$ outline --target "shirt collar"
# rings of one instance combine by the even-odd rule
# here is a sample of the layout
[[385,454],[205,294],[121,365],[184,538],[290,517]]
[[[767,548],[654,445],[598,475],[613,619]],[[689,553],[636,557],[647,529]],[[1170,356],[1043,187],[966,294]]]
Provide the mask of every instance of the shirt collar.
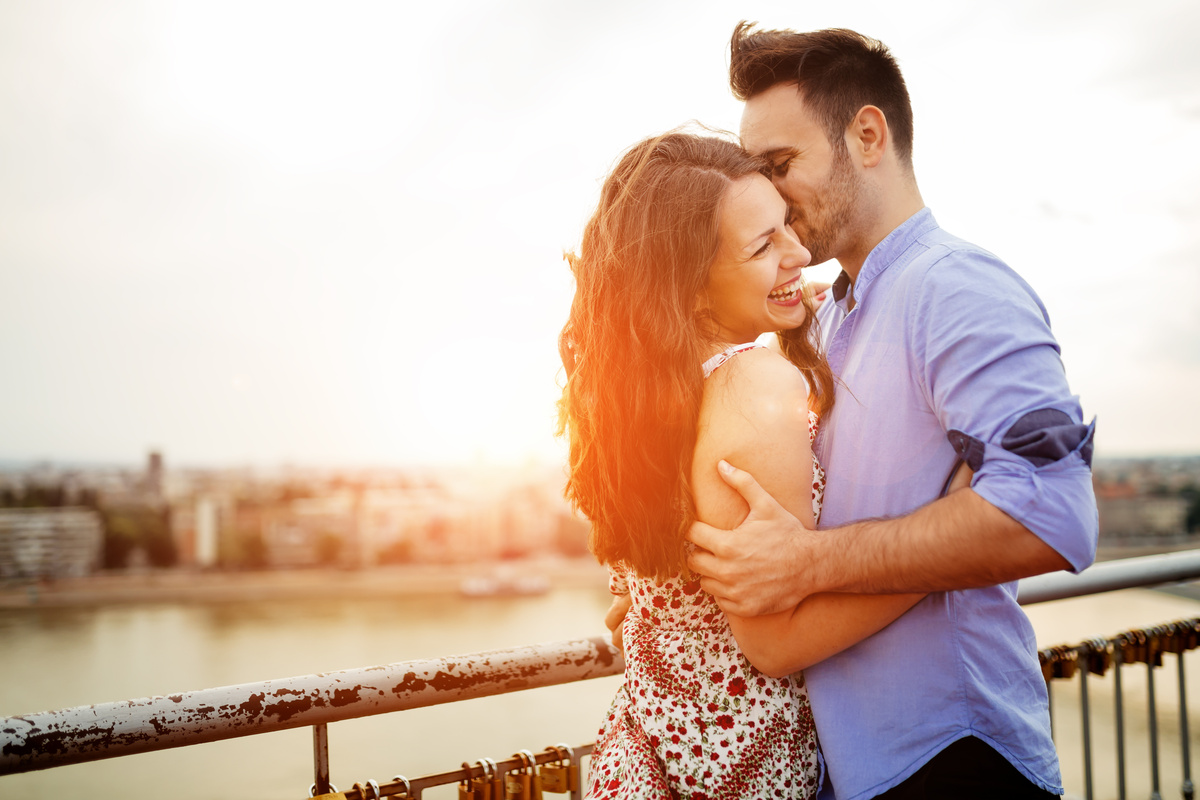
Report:
[[835,301],[840,301],[851,287],[857,304],[862,302],[873,280],[899,259],[902,254],[921,236],[938,226],[929,207],[925,207],[904,221],[874,247],[865,261],[852,287],[848,275],[843,271],[833,285]]

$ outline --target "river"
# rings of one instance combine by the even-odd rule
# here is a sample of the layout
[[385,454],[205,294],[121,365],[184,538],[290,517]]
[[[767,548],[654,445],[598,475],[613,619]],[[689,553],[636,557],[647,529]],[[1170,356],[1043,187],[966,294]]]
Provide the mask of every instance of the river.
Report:
[[[463,599],[452,595],[345,599],[332,590],[321,600],[198,605],[149,604],[57,609],[0,610],[0,716],[415,659],[428,658],[599,634],[608,598],[602,586],[589,584],[530,598]],[[616,677],[333,724],[329,730],[332,777],[343,788],[370,778],[383,782],[399,772],[414,776],[456,768],[464,760],[507,757],[520,748],[539,750],[555,742],[591,742],[620,677]],[[312,780],[311,728],[275,733],[0,778],[0,798],[208,799],[235,794],[260,800],[305,798]],[[1076,643],[1090,637],[1200,614],[1200,601],[1146,590],[1130,590],[1101,596],[1054,602],[1028,608],[1041,646]],[[1125,670],[1130,796],[1148,795],[1144,667]],[[1079,751],[1078,680],[1054,683],[1056,725],[1068,797],[1084,793]],[[1167,656],[1167,669],[1158,671],[1163,796],[1177,796],[1180,778],[1174,656]],[[1098,798],[1113,797],[1112,679],[1091,681]],[[1200,653],[1186,659],[1194,707],[1200,699]],[[453,787],[425,792],[432,799],[456,797]],[[1192,730],[1193,760],[1200,767],[1199,731]]]

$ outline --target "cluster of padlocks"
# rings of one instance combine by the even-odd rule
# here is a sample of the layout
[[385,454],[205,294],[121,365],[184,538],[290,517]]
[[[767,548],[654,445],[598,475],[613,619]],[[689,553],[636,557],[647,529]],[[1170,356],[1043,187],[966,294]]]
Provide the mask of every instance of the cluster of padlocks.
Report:
[[411,780],[401,775],[394,776],[391,781],[381,784],[373,780],[356,783],[348,790],[339,792],[335,786],[328,793],[314,794],[316,786],[311,787],[309,796],[315,800],[382,800],[385,796],[411,800],[420,798],[422,790],[431,786],[458,783],[458,800],[542,800],[545,794],[569,794],[576,798],[580,796],[579,758],[591,752],[592,746],[573,748],[565,744],[557,744],[537,754],[523,749],[509,759],[498,761],[486,757],[473,763],[463,762],[462,769]]
[[[459,800],[542,800],[544,793],[570,793],[579,791],[579,768],[575,761],[573,749],[564,744],[545,749],[554,754],[554,760],[547,763],[537,764],[537,757],[527,750],[523,750],[514,755],[521,765],[505,772],[492,759],[481,759],[478,763],[481,775],[470,777],[460,783],[458,792]],[[465,769],[474,769],[464,763]]]
[[1045,680],[1073,678],[1080,668],[1086,668],[1089,673],[1102,676],[1114,665],[1140,663],[1156,667],[1162,666],[1163,653],[1180,654],[1200,647],[1200,619],[1195,618],[1162,624],[1151,628],[1128,631],[1108,639],[1099,638],[1086,641],[1074,646],[1061,646],[1044,649],[1038,653]]

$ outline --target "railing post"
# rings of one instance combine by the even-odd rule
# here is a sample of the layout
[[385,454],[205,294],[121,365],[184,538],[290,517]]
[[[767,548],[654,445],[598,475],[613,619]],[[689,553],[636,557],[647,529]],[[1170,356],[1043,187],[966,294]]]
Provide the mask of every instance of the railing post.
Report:
[[1125,743],[1125,736],[1123,710],[1123,693],[1121,677],[1125,639],[1124,634],[1115,638],[1113,644],[1114,690],[1117,768],[1117,782],[1118,800],[1126,800]]
[[[582,759],[582,752],[578,751],[574,751],[571,755],[571,763],[579,777],[577,784],[570,794],[571,800],[582,800],[585,786],[585,776],[584,776],[581,763]],[[590,755],[591,749],[589,746],[588,752]]]
[[1148,717],[1148,724],[1150,744],[1151,788],[1150,800],[1161,800],[1159,776],[1159,769],[1157,719],[1154,680],[1154,653],[1149,651],[1147,659],[1148,701],[1149,706]]
[[320,723],[313,726],[314,764],[314,795],[325,794],[331,792],[328,740],[327,723]]
[[1085,800],[1093,800],[1093,787],[1090,724],[1090,710],[1088,688],[1089,659],[1091,644],[1081,647],[1076,656],[1080,679],[1082,726],[1082,740],[1084,764],[1085,792]]
[[1184,648],[1180,646],[1177,658],[1180,711],[1180,733],[1182,752],[1183,781],[1181,788],[1181,794],[1184,800],[1194,800],[1194,788],[1190,772],[1190,752],[1189,725],[1187,708],[1184,661]]

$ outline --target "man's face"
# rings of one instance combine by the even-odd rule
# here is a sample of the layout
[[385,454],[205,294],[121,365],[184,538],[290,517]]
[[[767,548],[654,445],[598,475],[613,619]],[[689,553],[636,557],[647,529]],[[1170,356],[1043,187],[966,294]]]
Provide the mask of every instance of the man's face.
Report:
[[822,127],[808,112],[795,84],[778,84],[745,102],[740,134],[743,146],[753,154],[765,156],[772,165],[772,181],[792,209],[792,228],[812,256],[812,265],[839,257],[846,243],[855,239],[856,208],[863,190],[861,179],[853,168],[844,139],[832,146]]

